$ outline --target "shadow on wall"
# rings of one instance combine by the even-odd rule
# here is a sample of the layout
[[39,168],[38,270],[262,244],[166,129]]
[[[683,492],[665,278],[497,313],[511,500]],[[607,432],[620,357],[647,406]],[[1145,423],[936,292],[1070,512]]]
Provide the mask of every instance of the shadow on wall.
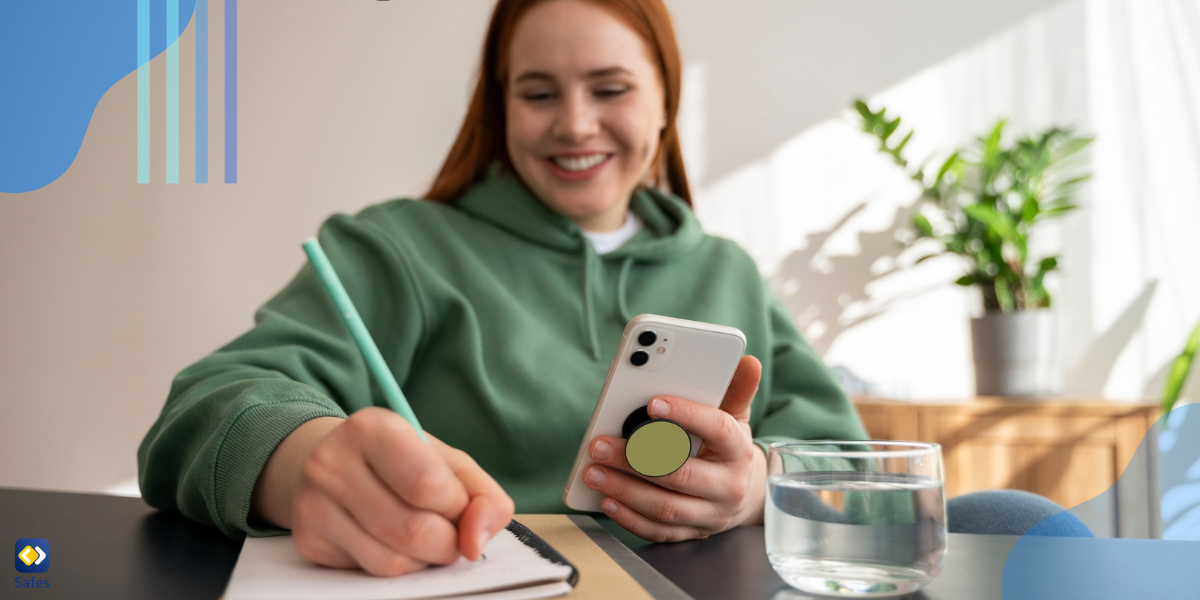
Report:
[[[1068,369],[1064,384],[1064,391],[1069,394],[1088,395],[1101,395],[1116,362],[1137,333],[1141,329],[1158,284],[1157,280],[1152,280],[1145,285],[1142,290],[1121,313],[1107,330],[1093,338],[1086,353]],[[1165,378],[1166,365],[1157,376],[1159,391]],[[1156,396],[1158,392],[1151,392],[1147,386],[1146,395],[1151,397]]]
[[883,299],[872,295],[870,288],[873,283],[905,269],[901,256],[907,249],[897,238],[909,228],[912,205],[896,208],[891,224],[882,230],[856,232],[859,254],[824,256],[827,242],[868,205],[865,201],[851,209],[829,229],[808,234],[806,245],[785,257],[771,281],[774,290],[790,313],[796,316],[796,326],[820,355],[824,355],[842,333],[883,314],[896,303],[923,294],[932,288]]
[[[1146,317],[1158,286],[1158,280],[1151,280],[1143,286],[1142,290],[1126,307],[1105,331],[1093,337],[1086,354],[1072,364],[1067,372],[1064,387],[1064,394],[1085,396],[1101,396],[1118,360],[1139,332],[1143,330]],[[1173,352],[1147,379],[1141,391],[1141,398],[1160,398],[1169,372],[1175,360]],[[1184,397],[1195,397],[1196,390],[1200,390],[1200,369],[1193,369],[1183,387]],[[1179,348],[1183,346],[1183,339],[1187,334],[1187,330],[1181,330]]]

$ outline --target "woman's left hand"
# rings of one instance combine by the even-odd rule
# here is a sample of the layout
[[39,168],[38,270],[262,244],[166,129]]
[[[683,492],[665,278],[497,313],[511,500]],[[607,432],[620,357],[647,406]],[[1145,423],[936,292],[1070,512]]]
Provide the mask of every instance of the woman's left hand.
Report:
[[749,422],[751,402],[757,392],[762,366],[754,356],[743,356],[719,409],[675,397],[655,397],[648,406],[650,417],[670,419],[704,441],[700,452],[672,474],[660,477],[644,477],[636,474],[625,461],[625,439],[606,436],[596,436],[588,450],[595,464],[584,472],[584,483],[607,496],[601,502],[601,509],[621,526],[640,537],[657,542],[677,541],[705,537],[742,525],[762,522],[767,462],[763,453],[753,442]]

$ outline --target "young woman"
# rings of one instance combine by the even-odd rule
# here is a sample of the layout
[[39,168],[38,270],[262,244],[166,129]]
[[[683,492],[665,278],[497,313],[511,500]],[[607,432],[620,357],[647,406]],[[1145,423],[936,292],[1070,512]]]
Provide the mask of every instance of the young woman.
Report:
[[561,492],[626,321],[638,313],[653,313],[734,326],[745,332],[749,345],[720,410],[672,397],[652,400],[651,415],[668,416],[704,440],[704,452],[674,474],[651,481],[631,474],[623,461],[623,440],[601,436],[589,442],[595,465],[584,477],[606,496],[601,508],[621,527],[651,541],[699,538],[762,519],[766,444],[781,439],[866,438],[860,422],[828,370],[800,336],[745,252],[729,241],[704,235],[694,217],[676,128],[681,64],[670,20],[661,0],[499,0],[488,31],[479,78],[458,138],[425,200],[397,200],[326,221],[319,238],[433,443],[424,445],[407,422],[389,410],[329,299],[308,266],[257,313],[254,329],[184,371],[176,379],[160,417],[139,448],[140,484],[147,503],[217,526],[229,536],[293,533],[299,552],[317,563],[392,575],[479,554],[485,542],[519,512],[565,512]]

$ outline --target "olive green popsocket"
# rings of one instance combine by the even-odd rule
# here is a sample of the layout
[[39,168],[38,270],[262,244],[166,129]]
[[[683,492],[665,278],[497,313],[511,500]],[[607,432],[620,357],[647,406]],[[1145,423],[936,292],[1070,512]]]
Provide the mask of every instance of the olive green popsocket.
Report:
[[691,446],[691,437],[682,426],[670,420],[650,418],[646,407],[641,407],[629,415],[622,428],[622,434],[627,440],[625,453],[628,464],[635,472],[648,477],[659,477],[671,474],[682,466],[690,456]]

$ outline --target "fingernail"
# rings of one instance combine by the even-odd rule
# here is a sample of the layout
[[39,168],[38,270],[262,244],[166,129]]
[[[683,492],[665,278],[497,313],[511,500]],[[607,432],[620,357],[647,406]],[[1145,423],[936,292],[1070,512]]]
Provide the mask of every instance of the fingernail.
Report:
[[591,456],[593,460],[603,461],[609,459],[612,454],[612,448],[610,444],[603,441],[599,441],[594,445]]
[[602,469],[594,467],[589,469],[585,475],[585,483],[592,487],[599,487],[605,482],[606,476]]
[[616,502],[609,499],[604,499],[601,504],[601,508],[603,512],[610,516],[615,515],[618,509]]
[[479,550],[481,555],[489,542],[491,537],[490,533],[485,530],[480,533],[479,538]]
[[653,417],[659,418],[666,417],[670,411],[670,407],[668,403],[662,399],[655,398],[651,402],[648,408],[649,414]]

